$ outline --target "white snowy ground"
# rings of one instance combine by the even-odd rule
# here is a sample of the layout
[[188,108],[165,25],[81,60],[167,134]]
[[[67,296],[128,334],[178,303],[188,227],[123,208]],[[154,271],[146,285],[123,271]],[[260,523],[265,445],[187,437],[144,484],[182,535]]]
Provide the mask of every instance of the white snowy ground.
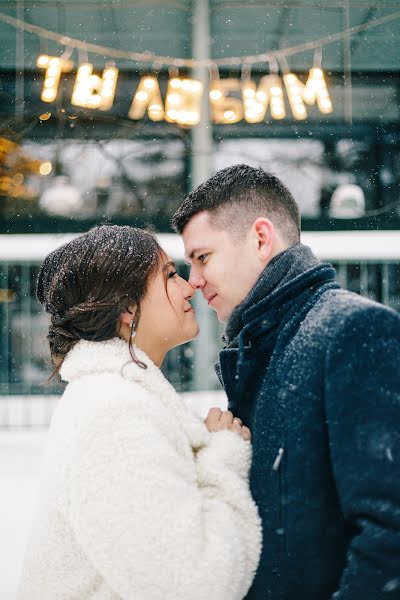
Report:
[[[23,557],[39,488],[41,467],[45,449],[47,430],[37,431],[6,431],[0,431],[0,600],[15,600]],[[226,401],[224,396],[221,392],[209,393],[186,394],[185,399],[190,409],[201,416],[205,416],[210,406],[219,406],[225,409]]]

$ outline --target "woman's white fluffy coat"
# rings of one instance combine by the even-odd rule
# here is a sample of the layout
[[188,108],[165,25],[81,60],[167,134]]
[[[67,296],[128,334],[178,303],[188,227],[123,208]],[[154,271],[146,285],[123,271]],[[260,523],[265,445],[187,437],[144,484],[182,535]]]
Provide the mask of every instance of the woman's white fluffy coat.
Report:
[[190,415],[177,393],[147,356],[136,348],[136,355],[149,366],[145,371],[132,362],[126,342],[115,338],[105,342],[80,341],[67,355],[61,369],[61,377],[69,383],[54,414],[50,430],[42,493],[24,564],[19,600],[240,600],[246,595],[258,564],[261,545],[261,527],[257,510],[249,492],[248,475],[252,447],[236,433],[228,431],[209,433],[203,423]]

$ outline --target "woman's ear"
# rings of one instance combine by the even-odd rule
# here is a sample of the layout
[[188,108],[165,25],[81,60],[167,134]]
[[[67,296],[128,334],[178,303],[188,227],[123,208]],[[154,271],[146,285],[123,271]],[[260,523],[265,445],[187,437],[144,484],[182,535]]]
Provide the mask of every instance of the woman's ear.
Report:
[[130,326],[131,321],[133,320],[135,315],[135,311],[134,310],[130,308],[123,312],[120,317],[120,322],[121,324],[125,324]]

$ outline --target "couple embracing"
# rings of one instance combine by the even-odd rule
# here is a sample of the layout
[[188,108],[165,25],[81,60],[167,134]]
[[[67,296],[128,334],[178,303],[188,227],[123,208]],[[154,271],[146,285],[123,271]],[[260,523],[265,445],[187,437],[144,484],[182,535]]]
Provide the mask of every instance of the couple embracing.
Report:
[[[151,233],[130,227],[100,226],[56,249],[42,262],[36,294],[51,318],[48,337],[55,373],[68,383],[51,422],[42,490],[24,564],[19,600],[376,600],[400,597],[400,317],[395,311],[339,288],[332,266],[318,262],[309,248],[300,243],[300,216],[295,200],[279,179],[261,170],[238,164],[218,172],[188,196],[174,216],[173,225],[182,236],[190,269],[189,282],[179,277],[174,264]],[[168,350],[195,338],[199,330],[190,301],[198,290],[226,327],[216,372],[229,400],[229,410],[211,409],[204,422],[192,416],[159,369]]]

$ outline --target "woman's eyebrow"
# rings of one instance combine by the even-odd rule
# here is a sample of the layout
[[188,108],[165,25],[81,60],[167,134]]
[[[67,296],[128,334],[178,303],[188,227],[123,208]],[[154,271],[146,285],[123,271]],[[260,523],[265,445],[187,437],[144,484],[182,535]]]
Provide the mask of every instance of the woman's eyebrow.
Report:
[[176,263],[175,265],[174,261],[169,261],[164,264],[163,269],[164,270],[168,269],[170,267],[174,268],[176,271]]

